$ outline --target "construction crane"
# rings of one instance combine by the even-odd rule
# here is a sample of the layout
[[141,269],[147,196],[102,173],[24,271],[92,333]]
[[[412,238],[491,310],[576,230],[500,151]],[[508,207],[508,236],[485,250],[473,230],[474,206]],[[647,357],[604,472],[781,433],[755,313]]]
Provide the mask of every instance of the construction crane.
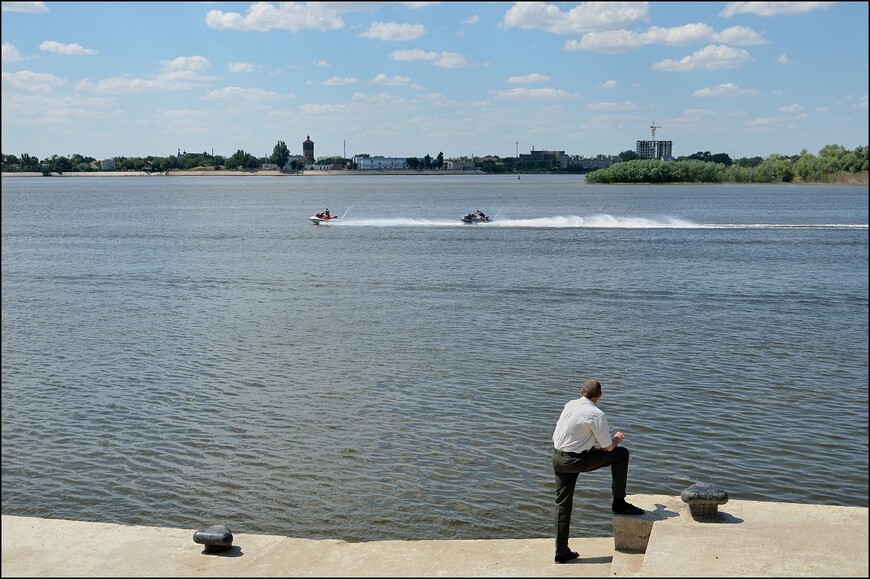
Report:
[[653,123],[654,124],[650,125],[652,136],[651,140],[654,141],[655,141],[655,132],[657,128],[663,128],[660,126],[656,126],[653,120]]

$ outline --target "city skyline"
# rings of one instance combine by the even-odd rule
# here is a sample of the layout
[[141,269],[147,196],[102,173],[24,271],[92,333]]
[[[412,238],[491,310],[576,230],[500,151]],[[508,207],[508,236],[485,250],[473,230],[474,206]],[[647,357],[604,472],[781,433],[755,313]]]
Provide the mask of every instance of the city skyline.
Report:
[[272,3],[2,2],[2,153],[45,156],[79,154],[100,158],[174,155],[177,150],[231,155],[240,149],[259,157],[270,154],[277,141],[285,141],[292,155],[300,155],[307,135],[317,144],[316,157],[371,155],[392,157],[513,155],[534,150],[558,150],[587,157],[618,154],[649,138],[654,124],[657,140],[672,141],[674,157],[704,151],[727,153],[734,158],[812,152],[832,143],[851,149],[868,144],[868,3],[804,2],[568,3],[450,2]]

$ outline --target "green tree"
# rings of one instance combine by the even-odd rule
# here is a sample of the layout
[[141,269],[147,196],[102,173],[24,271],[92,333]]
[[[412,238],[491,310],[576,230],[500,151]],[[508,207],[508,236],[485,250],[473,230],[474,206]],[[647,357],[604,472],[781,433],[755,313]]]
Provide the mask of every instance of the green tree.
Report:
[[53,155],[48,162],[48,171],[50,172],[62,174],[62,173],[71,171],[72,165],[68,157],[63,156]]
[[776,183],[777,182],[791,182],[794,178],[794,173],[791,160],[778,154],[772,154],[759,165],[755,170],[756,182]]
[[21,155],[20,159],[22,171],[28,171],[32,172],[41,170],[42,164],[38,158],[25,153]]
[[259,160],[249,153],[248,153],[240,149],[238,151],[226,160],[226,165],[229,170],[244,169],[257,169],[260,165]]
[[15,171],[20,169],[21,165],[21,161],[14,155],[10,155],[2,154],[2,169],[4,172],[9,171]]
[[798,158],[794,163],[794,171],[796,176],[802,181],[806,181],[810,182],[823,180],[825,178],[824,171],[824,164],[819,158],[809,153],[804,148],[801,152]]
[[272,155],[270,157],[270,162],[276,164],[282,169],[287,163],[290,156],[290,152],[284,141],[279,140],[273,149]]
[[339,156],[333,156],[319,159],[317,163],[324,165],[340,165],[345,166],[348,164],[348,160],[346,158]]
[[735,164],[740,167],[749,168],[754,168],[758,166],[763,162],[763,158],[759,156],[756,156],[751,158],[742,158],[735,161]]

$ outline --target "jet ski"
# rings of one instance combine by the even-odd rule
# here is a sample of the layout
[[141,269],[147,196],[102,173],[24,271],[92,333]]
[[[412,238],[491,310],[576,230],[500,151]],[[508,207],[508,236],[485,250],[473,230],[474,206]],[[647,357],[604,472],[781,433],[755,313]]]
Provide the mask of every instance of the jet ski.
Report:
[[471,224],[480,223],[484,223],[492,221],[491,218],[487,216],[478,210],[473,213],[468,213],[461,217],[461,222]]
[[324,210],[326,211],[320,212],[310,216],[309,219],[313,224],[318,225],[323,223],[327,223],[334,220],[338,219],[338,216],[330,213],[328,209]]

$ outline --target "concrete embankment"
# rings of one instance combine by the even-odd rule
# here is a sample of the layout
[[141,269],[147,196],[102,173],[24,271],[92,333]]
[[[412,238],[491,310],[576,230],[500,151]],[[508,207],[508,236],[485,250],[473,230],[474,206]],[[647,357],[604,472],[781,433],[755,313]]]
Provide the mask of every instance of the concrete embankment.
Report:
[[[386,541],[351,543],[338,540],[315,540],[251,534],[233,528],[233,547],[221,554],[209,554],[192,539],[197,528],[185,529],[120,525],[2,515],[2,576],[227,577],[439,577],[532,576],[609,577],[732,577],[868,577],[868,508],[732,500],[721,507],[715,519],[702,522],[693,519],[686,505],[677,497],[662,495],[633,495],[630,500],[648,511],[640,518],[615,517],[614,526],[618,533],[646,527],[646,536],[631,536],[628,542],[645,544],[645,552],[631,553],[616,549],[615,537],[571,539],[571,547],[581,554],[580,558],[560,566],[553,562],[553,538],[482,540]],[[208,521],[200,529],[222,521]]]

